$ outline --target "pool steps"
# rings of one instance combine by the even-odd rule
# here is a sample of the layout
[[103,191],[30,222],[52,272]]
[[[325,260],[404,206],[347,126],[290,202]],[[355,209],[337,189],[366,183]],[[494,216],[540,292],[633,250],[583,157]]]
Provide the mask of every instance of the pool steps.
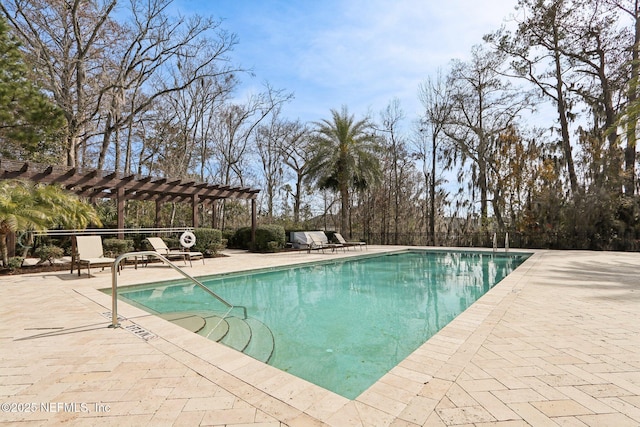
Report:
[[258,320],[250,317],[244,319],[234,316],[223,317],[220,313],[204,311],[190,311],[188,312],[179,312],[161,313],[160,317],[193,332],[223,344],[263,362],[267,364],[274,351],[274,338],[272,332],[265,324]]
[[244,352],[252,338],[252,331],[250,326],[242,319],[233,316],[225,319],[229,326],[229,332],[219,341],[222,343],[241,352]]
[[250,317],[244,321],[251,327],[252,333],[252,338],[244,352],[253,357],[266,363],[269,361],[273,354],[275,345],[274,344],[274,338],[272,332],[265,324],[258,320]]

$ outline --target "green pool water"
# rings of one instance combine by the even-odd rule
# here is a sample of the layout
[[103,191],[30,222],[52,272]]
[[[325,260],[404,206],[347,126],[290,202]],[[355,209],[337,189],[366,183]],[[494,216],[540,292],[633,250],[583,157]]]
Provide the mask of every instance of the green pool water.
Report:
[[[527,258],[529,254],[499,254],[483,252],[442,252],[412,250],[403,252],[241,274],[203,277],[200,281],[232,304],[246,306],[249,316],[264,323],[273,332],[274,348],[269,364],[351,399],[355,398],[494,286]],[[119,297],[157,313],[220,309],[220,304],[198,287],[182,283],[163,283],[155,286],[120,290]]]

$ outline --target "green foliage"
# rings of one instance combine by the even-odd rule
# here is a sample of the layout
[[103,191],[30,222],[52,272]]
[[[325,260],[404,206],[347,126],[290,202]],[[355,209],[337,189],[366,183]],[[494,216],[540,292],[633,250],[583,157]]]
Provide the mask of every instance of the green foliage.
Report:
[[28,68],[20,51],[19,44],[11,35],[6,21],[0,16],[0,155],[8,158],[27,159],[42,161],[55,157],[56,153],[55,141],[63,124],[63,115],[37,87],[28,78]]
[[147,243],[145,243],[145,239],[150,236],[146,234],[130,234],[127,236],[132,242],[134,251],[141,251],[148,250]]
[[222,233],[220,230],[208,228],[196,228],[193,233],[196,237],[196,243],[193,249],[208,256],[213,256],[226,247],[226,240],[222,238]]
[[241,249],[250,249],[251,237],[251,227],[244,227],[237,229],[235,233],[228,240],[228,245],[230,248]]
[[264,252],[278,252],[283,247],[276,241],[268,241],[267,244],[266,251]]
[[33,253],[41,260],[39,261],[43,263],[48,261],[50,265],[53,265],[54,261],[64,256],[64,250],[59,247],[51,245],[45,245],[37,248]]
[[83,202],[76,196],[68,193],[60,187],[53,185],[41,185],[19,180],[0,181],[0,248],[4,265],[8,264],[8,256],[6,244],[6,235],[11,232],[21,231],[43,231],[54,227],[71,228],[85,228],[91,223],[101,225],[96,212],[91,205]]
[[13,257],[7,260],[6,266],[11,270],[14,270],[21,267],[24,261],[24,258],[20,257]]
[[127,252],[130,252],[134,250],[134,240],[126,239],[109,238],[103,240],[103,250],[113,256],[117,256]]
[[169,249],[177,249],[181,248],[179,237],[162,237],[163,240]]
[[230,243],[233,239],[235,234],[235,231],[233,230],[226,230],[222,231],[222,239],[224,239],[227,243],[227,245],[230,245]]
[[309,177],[321,189],[330,189],[338,192],[342,201],[341,220],[342,231],[346,232],[348,221],[349,193],[352,188],[361,190],[372,186],[380,181],[382,174],[379,160],[380,148],[377,137],[374,133],[371,123],[366,119],[355,121],[354,116],[349,114],[347,108],[343,107],[341,111],[331,110],[333,120],[324,120],[316,124],[316,132],[313,139],[314,149],[314,156],[309,163]]
[[286,240],[285,231],[283,227],[279,225],[262,225],[257,227],[256,232],[256,241],[254,250],[258,252],[275,252],[283,248],[284,248]]
[[228,245],[231,248],[253,250],[260,252],[274,252],[283,248],[286,242],[285,229],[279,225],[261,225],[256,228],[256,238],[255,247],[251,248],[251,227],[246,227],[240,228],[229,238]]

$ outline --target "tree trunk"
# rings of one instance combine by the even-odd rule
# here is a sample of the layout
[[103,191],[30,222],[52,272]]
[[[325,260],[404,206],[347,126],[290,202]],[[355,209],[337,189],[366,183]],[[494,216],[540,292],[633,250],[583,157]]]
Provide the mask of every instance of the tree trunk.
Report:
[[432,160],[430,182],[430,223],[429,223],[431,238],[431,243],[434,247],[436,245],[435,228],[435,185],[436,181],[435,177],[436,173],[436,151],[437,137],[435,133],[432,137]]
[[478,162],[478,186],[480,190],[481,216],[481,227],[486,227],[488,220],[488,200],[487,193],[488,195],[487,182],[487,168],[486,163],[481,157]]
[[7,240],[7,235],[4,233],[0,233],[0,252],[2,257],[3,265],[4,267],[8,267],[8,259]]
[[348,222],[349,200],[349,196],[348,189],[346,185],[341,185],[340,191],[341,197],[341,228],[340,232],[347,234],[351,239],[351,230],[348,229]]
[[297,180],[295,189],[294,200],[294,205],[293,209],[294,217],[294,221],[296,224],[300,222],[301,192],[303,176],[298,173]]
[[561,127],[562,146],[570,182],[572,195],[575,195],[578,189],[577,176],[575,170],[573,159],[569,133],[569,126],[567,117],[567,113],[563,88],[563,83],[559,42],[558,28],[555,25],[553,28],[554,54],[556,81],[557,105],[557,110]]
[[[629,113],[626,135],[627,141],[627,145],[625,151],[625,168],[626,174],[625,193],[629,196],[635,195],[635,188],[636,174],[635,170],[636,156],[636,130],[638,118],[634,108],[632,107]],[[637,92],[640,69],[640,20],[639,1],[636,0],[634,7],[634,43],[632,47],[632,58],[631,73],[628,91],[628,105],[633,106],[637,102]]]

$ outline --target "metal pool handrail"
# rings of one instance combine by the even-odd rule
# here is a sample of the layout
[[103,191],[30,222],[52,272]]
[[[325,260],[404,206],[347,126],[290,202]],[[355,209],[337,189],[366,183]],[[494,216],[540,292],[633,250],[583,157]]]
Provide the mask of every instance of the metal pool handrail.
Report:
[[152,256],[160,259],[172,268],[204,290],[206,292],[224,304],[230,309],[237,307],[243,309],[244,320],[247,318],[247,309],[243,306],[234,306],[215,293],[195,278],[184,271],[179,267],[160,254],[154,251],[142,251],[138,252],[131,252],[125,253],[117,257],[112,266],[112,323],[110,327],[116,328],[119,327],[117,312],[117,288],[118,266],[123,259],[139,256]]

